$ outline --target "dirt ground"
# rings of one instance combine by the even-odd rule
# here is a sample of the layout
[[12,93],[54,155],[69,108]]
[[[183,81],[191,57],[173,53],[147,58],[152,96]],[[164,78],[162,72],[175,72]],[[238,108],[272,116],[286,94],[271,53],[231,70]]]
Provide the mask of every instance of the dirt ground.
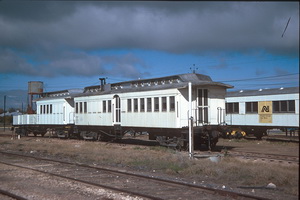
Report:
[[[139,162],[138,166],[130,166],[128,162],[124,164],[122,160],[114,155],[120,154],[120,157],[126,157],[123,155],[130,154],[137,157],[141,157],[153,156],[148,153],[153,151],[155,156],[164,159],[164,156],[179,162],[184,166],[189,166],[185,163],[188,156],[188,152],[179,152],[165,151],[166,155],[162,155],[162,150],[153,148],[158,144],[154,141],[149,141],[146,135],[135,137],[137,138],[126,137],[119,143],[108,143],[88,142],[76,140],[64,140],[52,139],[43,141],[42,137],[31,137],[12,140],[10,138],[11,131],[6,130],[5,133],[0,130],[0,151],[6,150],[17,151],[21,153],[40,153],[42,156],[45,151],[48,157],[50,151],[44,146],[47,144],[51,145],[58,144],[73,147],[69,151],[74,151],[74,155],[60,153],[59,149],[55,149],[54,156],[65,157],[69,160],[80,157],[77,152],[82,147],[87,145],[87,148],[82,149],[82,156],[84,157],[94,153],[95,146],[102,146],[109,150],[114,160],[112,161],[107,158],[100,158],[107,162],[111,162],[110,165],[121,169],[132,170],[137,170],[143,173],[153,174],[170,178],[177,178],[179,177],[185,180],[189,180],[193,175],[194,172],[188,173],[181,169],[181,171],[174,170],[174,166],[169,166],[162,170],[157,169],[157,165],[152,166],[154,161],[142,163],[144,162],[137,160]],[[299,157],[299,143],[293,143],[271,142],[263,140],[259,141],[253,140],[220,139],[215,150],[211,152],[201,150],[194,153],[202,155],[209,154],[219,154],[231,150],[262,153],[286,155]],[[270,199],[298,199],[299,191],[299,166],[294,167],[287,167],[287,169],[294,170],[294,176],[297,177],[294,185],[290,194],[282,191],[284,189],[274,190],[260,190],[255,189],[246,190],[248,192],[257,194],[261,196],[265,194],[268,197],[273,197]],[[226,187],[235,188],[240,184],[238,181],[231,181],[227,178],[222,179],[222,176],[218,176],[214,178],[209,176],[214,174],[213,170],[208,172],[202,176],[197,177],[189,181],[197,181],[202,182],[214,187],[222,187],[226,185]],[[31,146],[32,151],[25,148],[26,143],[35,142],[36,146]],[[213,167],[214,163],[208,163],[200,161],[201,164]],[[199,171],[198,166],[192,166],[190,170]],[[20,184],[24,184],[30,177],[29,175],[26,180],[24,178]],[[242,179],[244,177],[232,177],[232,180]],[[236,160],[233,160],[231,165],[234,167]],[[272,166],[266,165],[266,168],[276,168]],[[91,153],[86,152],[89,148],[92,149]],[[249,166],[257,166],[250,162]],[[262,173],[258,176],[266,176],[266,174]],[[101,149],[102,153],[105,154],[105,149]],[[260,185],[267,184],[270,182],[265,182]],[[116,151],[116,154],[113,153],[112,150]],[[121,154],[121,152],[125,152],[126,154]],[[3,137],[4,134],[9,136]],[[40,150],[37,148],[45,148]],[[195,161],[195,163],[199,163],[199,161]],[[96,158],[99,159],[99,154]],[[234,172],[232,174],[239,174]],[[10,170],[2,168],[4,170]],[[278,172],[279,174],[283,171]],[[251,186],[252,182],[249,183]],[[137,145],[138,143],[142,145]]]
[[257,141],[259,140],[238,140],[220,139],[217,145],[219,149],[223,149],[240,151],[251,152],[261,153],[272,154],[286,155],[291,156],[298,156],[299,158],[299,143],[281,143],[280,146],[282,148],[278,148],[278,142],[271,142],[263,140]]

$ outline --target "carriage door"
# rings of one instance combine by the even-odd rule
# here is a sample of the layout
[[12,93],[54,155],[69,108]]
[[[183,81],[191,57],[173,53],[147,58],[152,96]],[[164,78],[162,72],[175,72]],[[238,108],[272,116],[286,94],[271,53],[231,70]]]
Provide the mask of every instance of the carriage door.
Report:
[[113,98],[113,124],[120,124],[121,122],[121,106],[120,97],[117,95],[116,94]]
[[207,124],[208,122],[208,89],[198,89],[198,106],[198,117],[197,124]]

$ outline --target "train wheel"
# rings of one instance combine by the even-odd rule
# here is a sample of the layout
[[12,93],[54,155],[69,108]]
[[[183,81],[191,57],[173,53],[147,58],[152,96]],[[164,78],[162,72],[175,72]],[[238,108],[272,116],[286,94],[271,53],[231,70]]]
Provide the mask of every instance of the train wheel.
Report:
[[236,137],[237,139],[241,139],[243,137],[241,133],[240,132],[236,132]]
[[211,141],[210,144],[210,150],[215,148],[217,143],[216,141]]
[[263,133],[261,132],[258,132],[254,133],[254,136],[259,140],[261,140],[263,136]]

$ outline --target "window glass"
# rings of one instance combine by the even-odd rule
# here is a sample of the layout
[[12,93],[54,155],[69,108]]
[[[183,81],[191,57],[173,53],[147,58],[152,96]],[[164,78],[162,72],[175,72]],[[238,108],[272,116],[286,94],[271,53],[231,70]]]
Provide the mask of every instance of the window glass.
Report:
[[144,98],[140,98],[140,112],[144,112],[145,110],[145,99]]
[[252,111],[251,106],[251,102],[246,102],[246,113],[251,113]]
[[152,112],[152,99],[151,98],[147,98],[147,112]]
[[246,102],[246,113],[258,113],[258,102]]
[[273,112],[276,113],[294,113],[295,111],[295,101],[293,100],[286,100],[282,101],[273,101]]
[[76,101],[75,108],[75,113],[78,113],[78,109],[79,111],[78,107],[78,103]]
[[83,106],[81,101],[80,103],[80,107],[79,110],[81,114],[83,111]]
[[287,101],[282,101],[280,102],[281,104],[281,112],[287,112]]
[[162,97],[162,110],[163,112],[167,111],[167,98],[166,97]]
[[239,113],[239,103],[235,103],[232,105],[234,105],[233,109],[234,108],[233,112],[235,113]]
[[289,100],[288,103],[289,107],[288,111],[291,112],[295,112],[295,101],[293,100]]
[[253,102],[253,111],[254,113],[258,113],[258,102]]
[[159,99],[160,98],[156,97],[154,99],[154,111],[158,112],[159,110]]
[[176,97],[172,96],[170,98],[170,111],[175,111],[175,98]]
[[202,90],[204,91],[204,106],[207,106],[208,104],[208,90],[206,89]]
[[84,102],[84,113],[87,113],[87,102]]
[[138,112],[138,99],[135,98],[134,101],[134,112]]
[[111,113],[111,100],[108,100],[108,112]]
[[280,101],[273,101],[273,112],[279,112],[280,111],[279,102]]
[[103,101],[102,103],[102,107],[103,113],[106,113],[107,109],[106,105],[106,101]]
[[237,102],[235,103],[226,103],[226,112],[227,114],[234,113],[239,113],[239,103]]
[[127,110],[128,112],[132,112],[132,100],[131,99],[127,99]]

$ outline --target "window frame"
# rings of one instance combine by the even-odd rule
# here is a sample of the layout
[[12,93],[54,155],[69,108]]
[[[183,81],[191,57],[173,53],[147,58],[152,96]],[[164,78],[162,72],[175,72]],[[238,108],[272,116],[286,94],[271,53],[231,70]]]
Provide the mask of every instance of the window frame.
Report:
[[159,97],[154,97],[154,112],[159,112]]
[[280,101],[273,101],[272,103],[273,109],[273,113],[295,113],[296,109],[295,111],[295,100],[282,100]]
[[227,102],[226,105],[226,114],[239,114],[239,102]]
[[[246,102],[245,113],[248,114],[257,114],[258,112],[258,102]],[[251,109],[248,109],[249,108]]]
[[147,112],[152,112],[152,98],[147,98]]

